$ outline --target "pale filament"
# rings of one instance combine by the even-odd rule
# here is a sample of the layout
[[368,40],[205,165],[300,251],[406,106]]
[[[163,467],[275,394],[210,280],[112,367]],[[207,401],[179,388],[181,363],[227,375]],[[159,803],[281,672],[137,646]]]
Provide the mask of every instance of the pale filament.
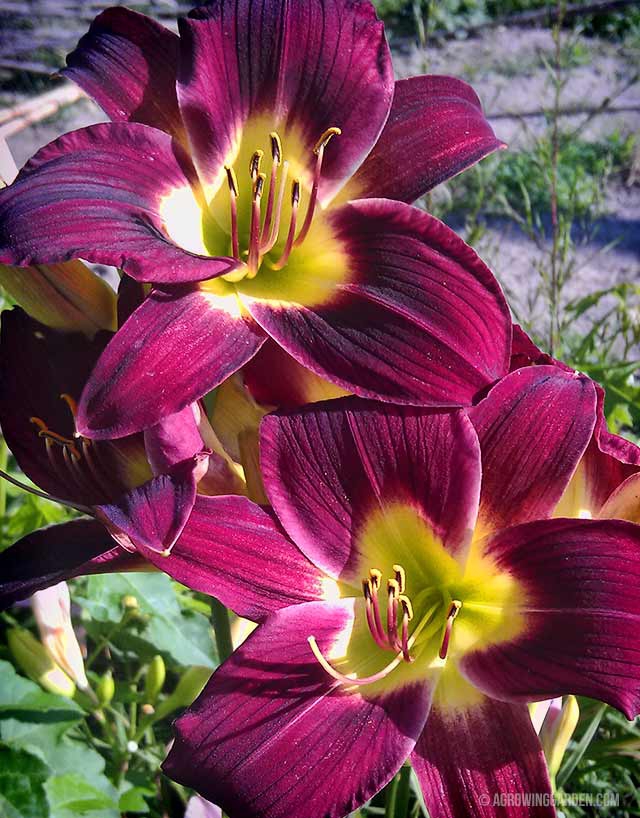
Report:
[[344,674],[332,666],[322,653],[314,636],[309,636],[307,640],[315,657],[324,670],[334,679],[347,686],[360,686],[369,685],[385,678],[399,666],[414,645],[426,626],[431,622],[432,626],[425,634],[427,638],[437,632],[440,627],[440,622],[433,622],[432,618],[438,607],[437,603],[429,609],[403,647],[389,664],[375,674],[360,678]]

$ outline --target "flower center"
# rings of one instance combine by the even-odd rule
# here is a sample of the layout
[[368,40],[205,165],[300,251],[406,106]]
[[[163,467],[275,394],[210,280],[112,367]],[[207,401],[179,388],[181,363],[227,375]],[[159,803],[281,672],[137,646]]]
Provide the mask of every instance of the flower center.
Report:
[[[41,418],[33,416],[29,421],[38,427],[38,436],[44,440],[47,456],[53,472],[73,486],[77,486],[79,493],[86,494],[88,489],[93,491],[99,497],[111,498],[115,492],[113,482],[100,459],[99,444],[75,433],[72,439],[51,430]],[[77,411],[76,401],[66,393],[59,396],[67,404],[75,422]]]
[[321,652],[314,636],[308,637],[308,642],[315,657],[327,673],[346,686],[360,686],[369,685],[384,679],[403,662],[414,663],[415,656],[412,652],[418,642],[423,646],[429,643],[438,632],[442,631],[438,656],[443,661],[447,656],[454,622],[462,606],[462,602],[456,599],[447,606],[444,622],[442,618],[442,599],[439,594],[429,597],[434,604],[429,604],[410,635],[409,624],[414,618],[413,606],[406,593],[406,572],[400,564],[393,564],[394,577],[387,579],[386,622],[384,626],[379,597],[383,572],[375,568],[371,569],[368,577],[362,580],[367,625],[372,638],[379,648],[395,653],[394,659],[378,672],[365,677],[343,674],[333,666]]
[[[302,198],[302,188],[300,179],[294,177],[289,184],[290,162],[284,158],[281,138],[275,131],[270,133],[271,157],[271,166],[268,174],[262,171],[264,152],[257,149],[251,156],[248,170],[251,180],[251,194],[249,228],[245,247],[241,246],[238,214],[239,208],[247,205],[241,201],[240,190],[235,169],[230,165],[225,166],[229,198],[231,233],[231,251],[234,258],[243,263],[240,267],[221,277],[231,282],[254,278],[265,259],[272,270],[280,270],[286,266],[293,249],[304,242],[309,232],[317,206],[319,185],[325,148],[333,137],[342,133],[338,127],[331,127],[324,132],[314,146],[315,166],[304,218],[299,227]],[[290,191],[290,211],[288,225],[283,231],[283,207],[288,187]]]

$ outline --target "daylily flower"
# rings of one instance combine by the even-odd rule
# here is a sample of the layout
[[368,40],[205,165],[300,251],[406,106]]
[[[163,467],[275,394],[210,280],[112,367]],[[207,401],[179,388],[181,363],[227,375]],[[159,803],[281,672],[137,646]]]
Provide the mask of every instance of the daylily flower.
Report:
[[[640,523],[640,448],[630,441],[609,431],[604,412],[605,393],[603,387],[595,381],[591,381],[597,397],[596,421],[591,439],[555,511],[555,516],[590,518],[614,518],[625,519],[636,523]],[[576,374],[571,367],[541,351],[518,325],[513,327],[513,336],[511,369],[533,365],[554,366],[566,372]]]
[[[590,380],[547,366],[517,370],[498,383],[483,402],[466,413],[380,405],[349,398],[266,417],[262,425],[262,462],[266,489],[282,527],[254,514],[242,520],[243,536],[232,538],[255,555],[268,553],[281,570],[265,575],[264,561],[239,550],[233,561],[234,541],[225,542],[234,573],[217,586],[218,597],[239,614],[261,621],[257,629],[215,673],[197,702],[176,722],[177,738],[165,764],[166,773],[220,806],[227,815],[261,818],[338,818],[357,808],[384,786],[409,756],[432,816],[551,816],[554,807],[511,807],[495,797],[508,793],[551,793],[545,760],[525,702],[574,693],[606,700],[632,718],[640,709],[640,663],[634,646],[640,634],[640,592],[629,579],[640,570],[640,527],[618,520],[553,519],[551,515],[590,440],[596,417],[596,394]],[[211,498],[217,505],[216,524],[224,528],[227,498]]]
[[141,434],[114,440],[90,441],[78,435],[75,423],[76,400],[111,334],[99,332],[92,341],[80,333],[59,333],[33,320],[18,308],[3,312],[0,339],[0,424],[5,438],[21,469],[40,489],[28,489],[91,516],[94,520],[80,519],[31,534],[0,555],[1,595],[2,605],[74,575],[102,571],[146,568],[147,564],[140,556],[140,547],[161,552],[170,550],[185,524],[198,492],[208,493],[242,492],[245,487],[197,406],[188,407]]
[[102,13],[68,59],[67,75],[92,95],[114,121],[69,133],[39,151],[0,197],[0,261],[11,264],[49,263],[76,256],[119,266],[135,279],[154,283],[154,290],[107,347],[82,396],[77,422],[80,433],[98,439],[123,436],[152,425],[203,396],[255,355],[268,337],[317,374],[354,393],[404,403],[463,406],[506,371],[511,330],[507,307],[497,282],[475,253],[440,222],[406,203],[502,146],[485,119],[478,98],[468,85],[451,77],[427,76],[393,82],[391,60],[383,29],[369,0],[311,0],[304,2],[226,0],[199,8],[179,22],[179,37],[140,14],[117,8]]

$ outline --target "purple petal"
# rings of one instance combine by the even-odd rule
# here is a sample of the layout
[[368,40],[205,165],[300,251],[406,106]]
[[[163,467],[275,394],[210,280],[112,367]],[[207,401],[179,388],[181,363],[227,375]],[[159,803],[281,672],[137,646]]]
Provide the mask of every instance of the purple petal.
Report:
[[352,198],[381,197],[412,202],[437,185],[449,179],[505,145],[495,135],[484,115],[479,99],[471,87],[461,80],[446,76],[418,76],[396,82],[392,106],[389,118],[374,148],[340,196]]
[[70,260],[79,256],[88,260],[120,267],[132,277],[145,281],[174,282],[202,280],[224,274],[236,266],[234,259],[199,256],[179,247],[166,236],[162,212],[163,202],[173,191],[197,184],[188,157],[170,136],[156,129],[134,123],[103,123],[69,133],[41,149],[28,163],[12,185],[0,191],[0,262],[22,266]]
[[320,377],[300,364],[269,337],[255,357],[250,360],[242,369],[244,383],[254,399],[260,404],[285,409],[295,408],[310,403],[348,395],[345,390]]
[[95,520],[80,519],[41,529],[25,536],[0,554],[0,609],[5,609],[15,602],[30,596],[35,592],[72,577],[111,572],[147,570],[148,564],[138,555],[129,553],[117,546],[102,524]]
[[374,404],[351,398],[319,404],[294,413],[268,415],[261,426],[261,461],[267,494],[286,530],[310,560],[332,575],[359,584],[362,557],[360,536],[372,513],[402,503],[414,508],[453,554],[462,556],[475,524],[480,484],[480,465],[477,439],[466,416],[462,412],[437,413],[421,409]]
[[126,494],[116,502],[96,507],[99,518],[107,527],[115,540],[126,548],[143,548],[155,552],[170,551],[181,534],[193,507],[196,495],[196,481],[193,466],[184,462],[169,474],[162,474]]
[[126,8],[113,7],[106,10],[97,16],[75,50],[67,56],[67,66],[61,73],[72,80],[100,105],[111,120],[143,123],[165,131],[186,144],[186,137],[177,102],[176,86],[179,40],[175,34],[149,17]]
[[486,543],[485,552],[498,568],[507,571],[523,591],[519,609],[525,618],[525,632],[511,640],[469,653],[461,660],[461,669],[470,680],[489,695],[506,700],[539,700],[572,693],[602,700],[620,709],[629,719],[640,713],[640,654],[637,648],[640,636],[640,527],[628,522],[556,519],[528,523],[505,530]]
[[364,697],[357,693],[343,693],[315,660],[306,639],[312,633],[325,652],[352,623],[353,609],[351,600],[338,603],[310,603],[281,610],[269,618],[214,675],[194,705],[176,723],[177,739],[164,766],[166,774],[217,804],[228,814],[261,818],[341,818],[365,802],[390,780],[413,748],[428,713],[430,694],[427,685],[406,686],[391,694]]
[[590,440],[595,422],[596,397],[592,382],[588,378],[550,366],[538,366],[516,370],[496,384],[487,397],[468,412],[478,434],[482,455],[483,478],[480,519],[486,530],[498,530],[506,526],[550,516],[561,497]]
[[109,344],[93,372],[81,399],[77,421],[79,430],[89,437],[104,439],[123,436],[156,424],[165,416],[178,412],[213,389],[254,355],[264,341],[265,335],[251,320],[232,310],[236,302],[232,297],[215,301],[205,292],[197,288],[181,288],[169,291],[155,290],[132,315]]
[[178,93],[181,110],[199,172],[205,184],[217,180],[225,162],[231,161],[246,122],[252,118],[265,117],[265,135],[273,130],[294,134],[303,154],[296,159],[307,162],[310,171],[315,162],[313,147],[327,128],[338,127],[343,131],[326,153],[320,190],[321,199],[329,197],[355,170],[374,145],[388,115],[393,91],[392,66],[382,24],[377,20],[372,5],[367,2],[308,0],[304,3],[263,0],[225,0],[193,11],[188,19],[180,21],[181,48]]
[[438,220],[410,206],[385,200],[362,200],[337,209],[330,216],[337,239],[343,243],[353,280],[337,285],[331,299],[318,307],[243,298],[254,319],[294,358],[320,376],[356,394],[401,403],[442,406],[470,404],[478,393],[507,372],[511,337],[511,323],[506,303],[496,280],[474,251]]
[[144,431],[145,450],[155,476],[169,471],[176,465],[186,460],[191,460],[203,450],[204,444],[196,420],[195,412],[198,408],[194,405],[189,405],[180,411],[164,417],[160,422]]
[[[424,730],[411,757],[412,765],[418,777],[431,818],[461,818],[467,816],[484,818],[554,818],[555,812],[545,759],[526,707],[483,698],[481,702],[468,708],[451,706],[433,706]],[[548,803],[535,805],[532,798],[545,799]],[[526,798],[532,803],[528,808]]]
[[254,620],[262,619],[265,615],[292,604],[323,599],[330,587],[325,576],[305,558],[296,546],[289,541],[271,515],[243,497],[207,497],[198,495],[187,524],[169,556],[164,557],[145,550],[143,554],[161,570],[192,589],[214,596],[241,616]]

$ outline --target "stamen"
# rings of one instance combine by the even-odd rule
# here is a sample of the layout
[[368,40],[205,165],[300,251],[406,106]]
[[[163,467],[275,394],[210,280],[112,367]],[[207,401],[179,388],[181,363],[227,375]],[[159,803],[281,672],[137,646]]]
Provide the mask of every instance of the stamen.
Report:
[[401,648],[404,660],[409,663],[414,661],[414,660],[409,651],[409,646],[408,642],[409,638],[408,631],[408,626],[409,622],[413,617],[413,612],[409,600],[405,597],[399,598],[403,608],[403,614],[401,630]]
[[398,637],[398,624],[397,617],[398,605],[399,585],[395,579],[389,579],[387,585],[388,594],[387,613],[387,636],[389,644],[395,651],[400,651],[402,647]]
[[393,570],[395,575],[395,579],[398,584],[399,588],[399,593],[403,594],[406,588],[406,574],[404,568],[400,565],[394,563]]
[[341,135],[342,131],[339,127],[330,127],[323,133],[316,143],[313,150],[314,154],[318,155],[326,146],[332,138],[334,136]]
[[326,130],[317,142],[314,148],[314,152],[316,155],[316,162],[310,198],[303,225],[294,243],[296,247],[304,241],[309,231],[313,218],[316,206],[324,152],[325,148],[333,136],[341,134],[341,129],[336,127],[331,127]]
[[237,178],[233,168],[229,166],[225,166],[230,194],[231,227],[232,245],[232,253],[234,258],[240,259],[238,226],[237,205],[237,199],[239,194]]
[[282,145],[281,140],[277,132],[274,131],[269,134],[270,138],[272,154],[273,161],[278,164],[281,162],[282,156]]
[[249,248],[247,263],[248,269],[247,278],[254,278],[257,273],[259,267],[260,253],[260,233],[261,213],[260,204],[266,178],[265,174],[261,173],[256,176],[254,185],[250,231]]
[[448,611],[444,634],[439,652],[439,658],[444,660],[447,656],[453,624],[462,606],[461,602],[457,600],[453,600]]
[[402,662],[403,658],[402,653],[399,653],[388,665],[378,672],[370,676],[359,678],[355,678],[341,673],[333,667],[323,655],[318,646],[314,636],[308,636],[308,642],[315,657],[326,672],[332,677],[343,684],[350,686],[361,686],[368,685],[385,678]]
[[278,261],[273,264],[273,269],[278,270],[282,269],[286,265],[293,247],[297,221],[297,216],[300,197],[300,183],[297,179],[293,181],[291,195],[291,202],[292,208],[290,225],[284,249]]
[[[270,226],[269,236],[263,246],[261,246],[261,252],[263,255],[270,251],[274,246],[278,237],[280,226],[282,207],[287,184],[289,164],[286,160],[282,165],[281,175],[277,201],[275,208],[273,220]],[[263,235],[266,230],[267,221],[265,218],[265,230],[263,230]]]
[[252,156],[249,169],[250,173],[251,179],[255,182],[260,172],[260,169],[264,153],[262,150],[256,150]]
[[372,586],[375,592],[377,592],[381,585],[382,573],[380,570],[373,568],[375,569],[370,569],[369,573],[370,575]]
[[29,419],[31,423],[34,423],[39,429],[38,436],[55,442],[63,446],[67,446],[72,450],[74,457],[79,458],[80,456],[75,446],[75,441],[50,430],[42,419],[34,416]]
[[383,649],[387,649],[388,645],[385,639],[381,636],[376,623],[372,600],[372,592],[371,581],[365,578],[362,582],[363,593],[365,600],[365,605],[367,624],[373,638],[377,645]]
[[78,409],[77,403],[73,397],[67,393],[62,393],[59,398],[66,403],[69,408],[74,419],[74,421],[77,415]]
[[281,162],[282,152],[282,146],[280,138],[276,132],[272,132],[270,135],[272,155],[272,162],[267,203],[265,218],[260,240],[261,246],[266,244],[267,237],[270,236],[271,225],[276,189],[278,168]]

